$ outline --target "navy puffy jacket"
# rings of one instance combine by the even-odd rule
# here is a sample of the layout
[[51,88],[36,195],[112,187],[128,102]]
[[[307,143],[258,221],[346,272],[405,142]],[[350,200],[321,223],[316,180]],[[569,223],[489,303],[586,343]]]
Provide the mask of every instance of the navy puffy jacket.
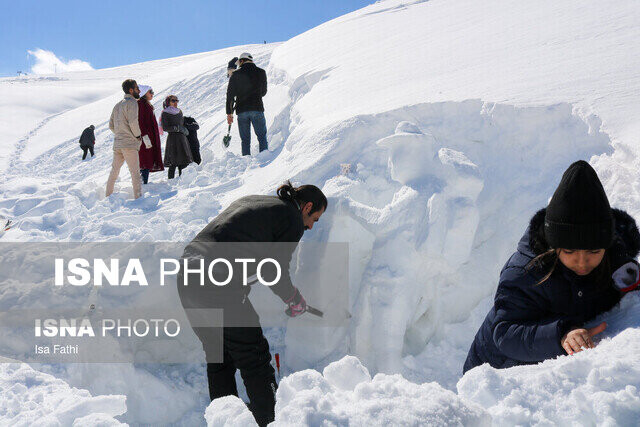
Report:
[[[545,213],[544,209],[534,215],[527,230],[518,245],[517,251],[513,254],[502,269],[493,307],[487,315],[475,337],[464,366],[464,372],[486,362],[495,368],[505,368],[517,365],[536,363],[565,354],[559,340],[573,327],[581,326],[598,315],[611,309],[620,301],[621,295],[611,280],[598,283],[594,280],[605,262],[590,274],[586,276],[578,276],[559,262],[550,278],[545,282],[538,284],[550,269],[526,268],[533,258],[549,249],[544,239],[543,226]],[[635,221],[624,211],[613,209],[616,233],[612,247],[606,250],[611,272],[637,256],[640,251],[640,236]]]

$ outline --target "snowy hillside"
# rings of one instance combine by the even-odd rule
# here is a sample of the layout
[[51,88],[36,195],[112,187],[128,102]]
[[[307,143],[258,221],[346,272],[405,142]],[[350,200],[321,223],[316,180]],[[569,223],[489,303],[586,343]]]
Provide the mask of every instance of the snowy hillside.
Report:
[[[640,417],[639,296],[634,294],[603,318],[611,324],[600,347],[577,356],[504,371],[483,367],[460,376],[470,342],[490,305],[499,272],[536,209],[545,206],[566,167],[576,159],[588,159],[600,175],[612,204],[640,219],[640,42],[640,4],[632,1],[540,1],[534,2],[450,0],[410,1],[386,0],[326,23],[281,44],[245,46],[109,69],[44,76],[0,79],[1,132],[5,138],[0,151],[0,216],[13,218],[19,225],[0,237],[1,241],[187,241],[232,201],[245,194],[270,193],[286,179],[319,185],[330,199],[330,208],[304,240],[350,242],[350,324],[343,329],[310,333],[294,320],[266,332],[273,348],[283,355],[283,383],[279,390],[276,423],[288,426],[300,416],[313,425],[327,418],[340,425],[374,423],[403,416],[407,423],[519,424],[571,422],[625,424]],[[203,164],[188,167],[180,178],[169,183],[165,174],[152,174],[142,199],[131,201],[131,183],[124,167],[114,195],[105,200],[104,187],[110,168],[112,135],[107,126],[112,106],[121,98],[120,84],[126,77],[154,86],[156,112],[167,94],[177,94],[182,111],[198,120]],[[35,367],[93,395],[126,395],[126,413],[117,419],[131,424],[180,423],[187,425],[205,423],[206,385],[204,366],[44,365]],[[230,150],[222,148],[227,60],[243,51],[252,51],[256,63],[268,71],[269,89],[265,101],[271,152],[243,159],[235,125]],[[244,420],[246,413],[237,400],[229,398],[208,408],[207,419],[216,426],[223,413]],[[96,157],[82,163],[76,139],[88,124],[96,125]],[[393,412],[383,401],[411,394],[424,398]],[[0,379],[20,391],[32,383],[5,369]],[[12,306],[16,301],[0,295],[0,310]],[[299,282],[303,294],[311,292],[313,284]],[[115,397],[107,415],[118,416]]]

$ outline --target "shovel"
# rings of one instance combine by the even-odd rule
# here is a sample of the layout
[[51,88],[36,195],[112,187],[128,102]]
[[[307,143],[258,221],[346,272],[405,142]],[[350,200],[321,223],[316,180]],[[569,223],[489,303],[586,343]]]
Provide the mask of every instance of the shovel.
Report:
[[228,149],[231,139],[230,133],[231,125],[230,123],[228,127],[228,131],[227,135],[224,136],[223,141],[223,146]]

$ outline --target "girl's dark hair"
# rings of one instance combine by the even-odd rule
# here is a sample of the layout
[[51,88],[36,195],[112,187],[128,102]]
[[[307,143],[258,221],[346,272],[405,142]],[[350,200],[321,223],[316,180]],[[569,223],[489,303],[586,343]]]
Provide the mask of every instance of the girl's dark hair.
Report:
[[308,202],[312,202],[312,208],[309,214],[326,209],[328,204],[327,198],[319,188],[314,185],[303,185],[299,187],[293,187],[290,181],[288,181],[277,189],[277,196],[282,200],[289,200],[296,201],[301,206]]
[[[535,286],[541,285],[551,277],[555,270],[559,261],[558,253],[558,249],[550,249],[533,258],[526,266],[525,269],[528,270],[535,268],[543,271],[547,269],[548,270],[544,277],[537,282]],[[595,279],[598,284],[605,285],[612,275],[609,255],[609,251],[605,251],[604,257],[601,263],[596,267],[597,275]]]
[[548,280],[554,272],[558,262],[559,261],[557,251],[554,249],[550,249],[540,254],[534,258],[526,265],[525,269],[529,271],[533,269],[544,270],[548,268],[548,271],[541,280],[536,283],[536,286],[540,285]]
[[168,95],[163,102],[163,108],[167,108],[170,104],[170,100],[177,97],[174,95]]

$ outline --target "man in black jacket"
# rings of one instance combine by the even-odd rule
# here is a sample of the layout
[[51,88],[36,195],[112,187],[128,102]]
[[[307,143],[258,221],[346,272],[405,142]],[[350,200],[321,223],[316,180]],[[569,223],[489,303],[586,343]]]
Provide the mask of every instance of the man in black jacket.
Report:
[[267,81],[266,72],[254,64],[252,55],[248,53],[242,53],[237,61],[239,68],[230,76],[228,85],[226,105],[227,121],[230,126],[233,122],[233,114],[234,108],[238,117],[238,126],[242,144],[242,155],[250,155],[251,129],[252,124],[259,141],[259,151],[261,152],[268,149],[266,123],[262,98],[267,94]]
[[83,155],[82,160],[86,159],[88,150],[93,158],[94,155],[94,150],[95,138],[94,129],[95,129],[94,125],[91,125],[83,131],[79,141],[81,149],[83,150]]
[[[187,262],[189,271],[183,269],[178,280],[178,289],[181,301],[194,331],[202,343],[207,359],[207,373],[211,400],[228,395],[238,395],[235,379],[236,368],[240,370],[250,402],[249,406],[259,425],[265,425],[274,420],[275,394],[277,386],[268,343],[261,328],[258,315],[247,297],[258,273],[256,267],[261,259],[271,258],[277,260],[281,268],[280,280],[268,287],[288,306],[286,312],[290,317],[296,317],[306,312],[306,302],[291,280],[288,269],[292,255],[305,230],[312,229],[327,207],[327,199],[319,188],[310,184],[295,188],[289,182],[277,189],[277,197],[256,195],[244,197],[235,201],[202,230],[185,248],[183,257]],[[245,276],[237,279],[235,274],[229,283],[219,286],[229,275],[231,268],[212,269],[213,283],[209,276],[190,273],[220,257],[230,261],[240,258],[256,260],[246,267]],[[222,309],[224,324],[222,328],[198,326],[190,315],[202,309]],[[261,274],[267,282],[274,282],[274,273],[263,269]],[[220,341],[222,344],[223,361],[216,363],[210,362],[220,358]]]

